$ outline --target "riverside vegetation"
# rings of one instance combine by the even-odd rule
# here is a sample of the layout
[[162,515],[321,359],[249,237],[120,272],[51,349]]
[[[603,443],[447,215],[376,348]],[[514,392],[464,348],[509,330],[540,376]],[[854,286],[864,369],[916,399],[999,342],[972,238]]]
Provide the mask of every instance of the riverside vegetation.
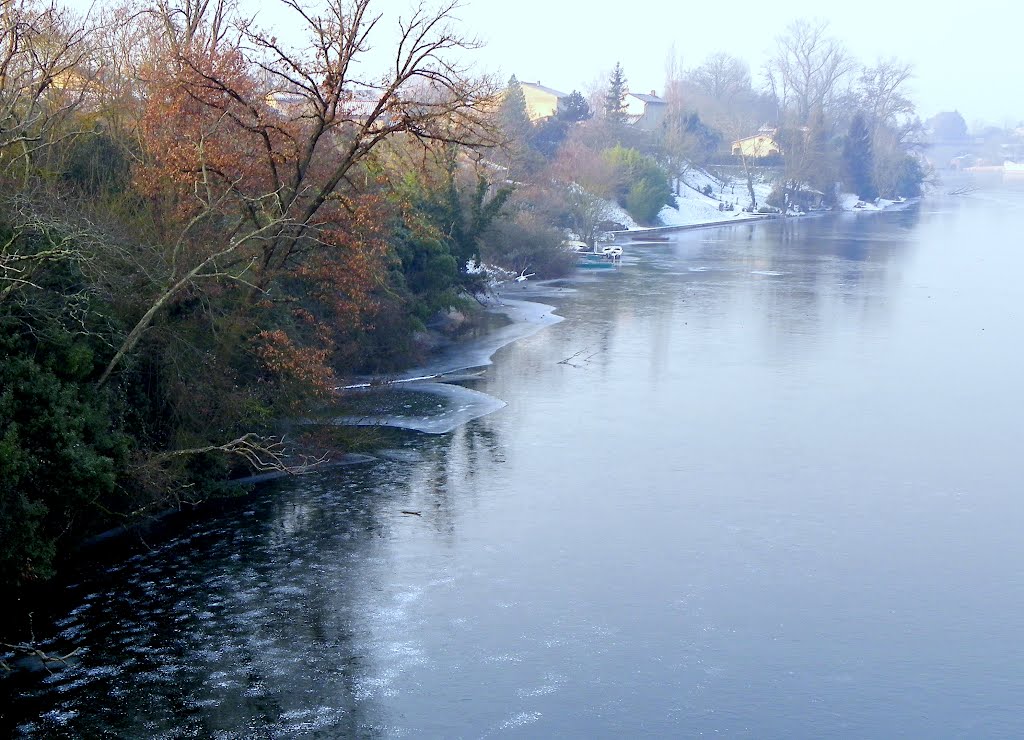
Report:
[[722,57],[669,80],[669,115],[657,132],[634,131],[624,117],[625,78],[620,66],[593,104],[576,91],[553,119],[532,123],[516,80],[505,86],[469,74],[459,60],[478,43],[456,30],[453,2],[403,15],[385,74],[366,79],[353,72],[389,21],[375,0],[330,0],[315,12],[296,0],[283,3],[305,44],[294,49],[244,16],[228,1],[161,0],[104,6],[88,19],[32,0],[0,0],[0,420],[0,582],[9,595],[45,580],[82,541],[109,527],[142,525],[156,513],[238,490],[230,481],[255,470],[288,470],[331,454],[337,439],[283,440],[276,421],[335,398],[339,376],[390,371],[418,360],[423,332],[440,312],[472,309],[483,278],[465,266],[480,262],[549,277],[568,272],[571,258],[559,247],[568,231],[592,242],[615,199],[641,223],[654,223],[662,206],[673,203],[673,183],[688,167],[708,163],[721,142],[773,105],[791,134],[785,181],[791,194],[807,183],[845,178],[883,194],[921,182],[906,146],[914,131],[900,88],[909,71],[893,63],[863,72],[858,101],[864,113],[845,127],[837,80],[854,68],[847,56],[830,80],[798,79],[781,46],[770,93],[756,93],[734,60]]

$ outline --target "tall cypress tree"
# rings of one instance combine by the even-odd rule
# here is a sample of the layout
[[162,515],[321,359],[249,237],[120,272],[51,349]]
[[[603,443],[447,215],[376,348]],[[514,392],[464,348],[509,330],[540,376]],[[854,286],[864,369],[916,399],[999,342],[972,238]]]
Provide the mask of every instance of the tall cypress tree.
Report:
[[873,181],[873,153],[871,133],[863,114],[859,112],[853,116],[842,152],[844,184],[855,191],[862,200],[874,200],[879,193]]
[[525,96],[521,86],[514,74],[509,80],[499,108],[499,118],[501,126],[505,133],[519,145],[525,145],[532,129],[532,124],[529,118]]
[[625,123],[625,96],[627,92],[626,81],[621,65],[617,62],[610,79],[608,90],[605,97],[605,116],[609,121],[620,124]]

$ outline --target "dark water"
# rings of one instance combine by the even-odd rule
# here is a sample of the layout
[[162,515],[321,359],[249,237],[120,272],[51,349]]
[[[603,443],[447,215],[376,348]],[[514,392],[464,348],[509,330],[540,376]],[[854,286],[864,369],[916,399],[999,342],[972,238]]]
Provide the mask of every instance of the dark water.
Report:
[[566,318],[500,351],[482,378],[464,384],[508,405],[440,436],[405,432],[379,463],[331,472],[263,490],[241,508],[78,585],[54,648],[83,644],[85,653],[65,671],[6,680],[5,725],[21,735],[140,737],[601,737],[722,735],[729,737],[1019,737],[1024,735],[1024,503],[1022,488],[1024,189],[988,189],[960,198],[936,198],[910,211],[723,228],[680,235],[673,243],[633,249],[635,263],[540,299]]

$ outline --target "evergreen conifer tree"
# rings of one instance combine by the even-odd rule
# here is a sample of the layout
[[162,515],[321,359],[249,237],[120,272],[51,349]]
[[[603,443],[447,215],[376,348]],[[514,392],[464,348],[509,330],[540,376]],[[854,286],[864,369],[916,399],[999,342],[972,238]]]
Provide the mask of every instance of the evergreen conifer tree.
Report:
[[564,121],[569,122],[577,122],[587,120],[591,118],[592,114],[590,107],[585,97],[579,91],[574,90],[565,100],[559,112],[559,118]]
[[844,184],[852,189],[864,200],[874,200],[878,195],[872,175],[874,169],[871,133],[863,114],[859,112],[853,116],[843,149],[842,155]]
[[605,115],[608,120],[614,123],[621,124],[625,122],[625,96],[627,92],[626,81],[621,65],[617,62],[611,76],[608,90],[605,97]]
[[499,109],[499,119],[501,127],[510,138],[521,144],[525,143],[532,129],[532,124],[529,117],[526,100],[521,86],[514,74],[509,81]]

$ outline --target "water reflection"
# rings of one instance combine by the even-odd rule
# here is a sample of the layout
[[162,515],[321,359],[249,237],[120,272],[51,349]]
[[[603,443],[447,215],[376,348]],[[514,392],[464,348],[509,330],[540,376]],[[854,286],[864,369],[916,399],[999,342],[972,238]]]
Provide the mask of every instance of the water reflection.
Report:
[[361,564],[374,559],[380,531],[379,501],[353,483],[325,477],[299,494],[277,500],[271,491],[252,507],[207,526],[197,526],[179,539],[133,559],[87,588],[94,589],[62,625],[66,641],[88,645],[86,653],[70,668],[42,681],[56,706],[23,728],[49,737],[59,732],[88,737],[102,728],[117,735],[158,737],[239,733],[240,728],[272,728],[284,734],[323,729],[370,735],[380,727],[353,624],[365,578]]
[[431,532],[436,543],[452,547],[461,515],[471,503],[476,471],[502,463],[498,431],[480,424],[426,440],[406,436],[406,446],[384,451],[386,460],[369,469],[329,472],[270,487],[212,524],[197,524],[174,540],[95,577],[87,577],[79,587],[82,603],[56,625],[62,632],[52,647],[87,646],[69,667],[31,686],[40,677],[21,675],[21,719],[17,732],[49,737],[106,735],[159,737],[208,736],[373,736],[390,733],[388,722],[378,703],[392,695],[394,683],[403,673],[427,660],[408,610],[422,594],[424,584],[395,584],[386,544],[400,531]]
[[1020,354],[1014,307],[1023,257],[999,230],[1011,216],[980,199],[935,203],[933,211],[747,225],[684,234],[585,286],[547,298],[564,318],[500,351],[483,376],[463,383],[508,405],[439,436],[396,431],[374,466],[332,472],[267,489],[236,510],[83,585],[58,643],[89,646],[80,663],[50,679],[18,678],[15,723],[39,736],[91,736],[103,731],[129,736],[672,736],[706,734],[786,737],[801,734],[887,736],[895,725],[908,736],[1021,734],[1014,698],[1024,676],[1012,647],[1022,628],[1023,585],[1006,573],[1021,553],[1015,453]]
[[714,230],[683,233],[667,246],[634,247],[644,255],[640,264],[607,277],[609,290],[582,292],[560,310],[580,329],[573,332],[571,349],[595,354],[588,366],[593,371],[607,370],[607,362],[630,335],[649,332],[652,340],[643,348],[649,359],[646,380],[655,384],[672,383],[671,358],[673,351],[719,355],[725,346],[736,350],[735,362],[767,362],[776,366],[799,362],[811,362],[823,342],[827,344],[837,332],[856,333],[873,323],[885,322],[890,307],[885,296],[898,289],[902,265],[914,249],[913,230],[919,218],[916,208],[900,212],[737,225]]

